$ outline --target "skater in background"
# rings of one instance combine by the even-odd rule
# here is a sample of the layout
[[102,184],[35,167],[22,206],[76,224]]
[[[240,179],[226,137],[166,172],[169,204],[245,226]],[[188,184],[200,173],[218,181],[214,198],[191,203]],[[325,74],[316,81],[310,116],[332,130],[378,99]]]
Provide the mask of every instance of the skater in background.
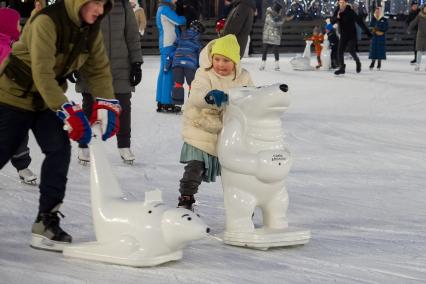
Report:
[[[101,30],[104,41],[105,48],[109,58],[115,96],[120,103],[121,109],[120,118],[120,128],[117,134],[117,147],[120,155],[125,163],[132,164],[135,158],[131,148],[131,98],[136,86],[140,83],[142,76],[141,66],[143,62],[140,41],[139,31],[133,11],[130,4],[127,0],[115,1],[112,9],[110,13],[104,17],[101,23]],[[82,93],[83,99],[82,107],[87,117],[91,118],[94,100],[87,83],[88,79],[86,75],[81,74],[78,78],[76,86],[76,91]],[[90,157],[87,143],[79,143],[78,159],[80,163],[86,164],[90,161]]]
[[324,36],[319,27],[317,26],[316,25],[313,29],[313,31],[312,36],[305,39],[305,40],[309,40],[313,43],[317,60],[317,66],[314,68],[318,69],[322,66],[321,57],[322,44],[324,40]]
[[[409,26],[412,21],[416,18],[420,11],[417,1],[413,1],[411,4],[410,10],[406,20],[407,27]],[[415,64],[417,59],[416,42],[416,37],[415,35],[413,43],[414,59],[411,61],[410,62],[411,64]],[[416,35],[417,33],[417,27],[416,25],[413,29],[414,34]]]
[[223,114],[226,108],[224,105],[228,100],[227,92],[232,88],[253,85],[250,75],[240,64],[240,48],[235,35],[228,35],[212,41],[200,52],[200,67],[197,71],[192,85],[191,94],[185,104],[183,115],[183,123],[182,134],[184,142],[181,153],[180,162],[186,164],[183,176],[180,182],[180,194],[178,206],[191,210],[195,200],[194,195],[202,181],[213,183],[220,174],[220,166],[217,154],[217,144],[218,136],[222,128]]
[[[72,237],[60,227],[60,207],[64,199],[71,153],[70,138],[79,142],[89,143],[92,135],[91,128],[88,120],[80,106],[70,101],[64,94],[67,87],[66,77],[76,69],[87,75],[90,90],[97,99],[94,108],[93,121],[100,121],[102,126],[102,139],[105,140],[114,135],[118,127],[119,103],[114,98],[109,62],[99,28],[102,15],[108,13],[112,6],[111,1],[85,0],[63,0],[51,5],[34,16],[23,32],[19,40],[13,45],[11,53],[2,65],[3,71],[0,75],[0,169],[8,162],[31,129],[37,142],[45,156],[41,169],[40,194],[38,213],[32,228],[31,246],[42,249],[61,251],[63,247],[71,242]],[[80,40],[75,44],[66,37],[59,37],[59,34],[72,34]],[[64,56],[57,56],[57,52],[62,53]]]
[[371,71],[374,67],[377,59],[377,69],[380,70],[381,68],[381,64],[382,60],[386,60],[386,33],[388,29],[388,22],[386,18],[384,18],[383,7],[377,6],[374,12],[374,16],[370,22],[369,26],[373,35],[370,45],[369,57],[372,61],[369,67]]
[[[7,8],[0,8],[0,65],[9,55],[12,49],[12,44],[19,39],[20,29],[20,14],[15,10]],[[11,164],[16,168],[19,177],[25,184],[36,185],[37,176],[28,168],[31,162],[31,159],[28,144],[29,137],[27,132],[27,134],[21,142],[16,152],[11,159]]]
[[186,18],[183,16],[178,16],[175,11],[175,4],[178,0],[162,0],[159,5],[156,16],[156,23],[159,34],[160,64],[160,69],[157,81],[156,102],[157,100],[157,112],[169,112],[176,113],[181,111],[180,107],[173,104],[171,99],[173,84],[173,78],[172,65],[174,53],[176,48],[175,44],[177,39],[180,35],[180,31],[178,27],[186,24]]
[[416,41],[416,46],[417,56],[416,60],[415,71],[419,71],[423,55],[426,54],[426,4],[424,4],[421,8],[419,13],[415,19],[411,22],[408,28],[408,31],[411,32],[415,31],[417,26]]
[[172,92],[172,103],[179,106],[183,104],[185,95],[183,85],[186,80],[190,91],[191,89],[191,84],[194,78],[196,69],[199,67],[199,56],[202,46],[200,37],[202,33],[204,33],[205,29],[201,22],[197,20],[193,20],[190,25],[189,29],[183,32],[177,41],[177,48],[174,55],[172,67],[173,69],[173,74],[174,86]]
[[139,32],[141,37],[144,35],[147,24],[147,21],[145,12],[143,8],[139,6],[139,4],[137,0],[130,0],[130,3],[136,18],[137,26],[138,24]]
[[331,61],[331,68],[335,70],[338,66],[338,49],[339,39],[333,26],[330,22],[325,27],[326,35],[328,40],[330,44],[331,54],[330,53]]
[[263,39],[263,46],[262,61],[259,70],[265,70],[268,49],[271,48],[274,54],[275,60],[275,70],[278,71],[280,70],[279,61],[279,53],[277,48],[279,47],[281,43],[282,27],[284,23],[284,11],[282,2],[279,0],[274,0],[272,6],[267,8],[266,11],[265,21],[264,23],[262,39]]
[[221,34],[222,36],[230,34],[233,34],[237,37],[240,48],[240,57],[243,57],[250,33],[251,32],[256,10],[256,4],[254,0],[232,0],[232,8],[228,15],[226,19],[225,25],[223,29]]
[[369,38],[373,37],[371,33],[368,29],[365,24],[357,14],[353,10],[350,5],[347,4],[347,0],[339,0],[339,7],[335,11],[331,20],[331,24],[338,23],[340,37],[338,49],[339,69],[334,72],[335,75],[345,74],[346,66],[344,62],[344,52],[348,51],[356,62],[356,72],[359,73],[361,72],[361,63],[356,51],[357,42],[356,27],[355,25],[358,24],[362,28]]
[[186,28],[189,29],[192,22],[196,20],[200,20],[201,12],[202,8],[199,0],[178,0],[176,3],[176,11],[177,15],[182,16],[184,16],[186,20]]

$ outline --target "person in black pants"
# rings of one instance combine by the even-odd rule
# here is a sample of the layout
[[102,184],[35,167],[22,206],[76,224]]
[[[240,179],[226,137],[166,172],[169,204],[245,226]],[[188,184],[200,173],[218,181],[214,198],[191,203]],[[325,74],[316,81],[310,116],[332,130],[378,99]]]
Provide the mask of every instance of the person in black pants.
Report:
[[[416,1],[412,1],[410,11],[407,18],[405,22],[406,22],[407,26],[409,26],[412,21],[416,18],[420,11],[418,4]],[[417,59],[416,40],[416,36],[414,36],[413,44],[414,58],[412,61],[410,61],[411,64],[415,64]],[[417,26],[412,34],[416,35],[417,31]]]
[[348,5],[346,0],[339,0],[339,7],[335,11],[333,16],[331,19],[331,24],[338,23],[340,36],[341,35],[338,48],[338,55],[339,69],[335,71],[335,75],[345,74],[344,53],[346,51],[348,51],[356,62],[356,71],[357,73],[361,72],[361,63],[356,53],[357,38],[356,35],[356,28],[355,24],[357,24],[362,28],[369,38],[373,37],[371,33],[368,29],[363,21],[357,15],[351,7],[352,6]]

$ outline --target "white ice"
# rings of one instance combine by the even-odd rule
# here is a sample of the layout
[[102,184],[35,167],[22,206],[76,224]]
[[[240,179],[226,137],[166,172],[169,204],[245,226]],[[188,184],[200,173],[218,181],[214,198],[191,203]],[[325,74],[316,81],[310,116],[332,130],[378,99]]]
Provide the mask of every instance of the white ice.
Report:
[[[243,66],[250,71],[256,85],[262,85],[280,82],[288,84],[292,93],[292,105],[282,119],[287,141],[294,158],[294,164],[287,182],[290,197],[289,224],[311,229],[313,238],[308,245],[263,251],[226,246],[217,239],[225,227],[221,183],[202,184],[196,197],[199,202],[197,211],[212,229],[212,237],[193,243],[186,249],[182,260],[152,268],[139,269],[65,258],[61,254],[37,250],[29,247],[31,225],[36,215],[39,195],[38,188],[21,184],[14,168],[9,163],[0,172],[0,283],[349,283],[425,283],[426,274],[426,71],[414,72],[410,65],[411,55],[389,55],[380,71],[369,71],[367,56],[362,55],[363,71],[356,75],[354,61],[347,60],[347,74],[339,79],[327,71],[292,71],[289,64],[290,56],[281,56],[281,72],[273,71],[273,58],[269,57],[265,71],[258,71],[260,57],[243,59]],[[106,143],[107,152],[123,190],[134,199],[143,200],[145,190],[162,189],[165,202],[172,207],[177,203],[179,181],[184,167],[178,162],[182,143],[180,133],[181,115],[155,113],[155,93],[159,58],[146,56],[143,68],[143,80],[132,99],[132,147],[136,156],[136,163],[132,166],[123,164],[117,152],[115,138]],[[75,242],[95,240],[91,218],[89,186],[89,168],[77,164],[77,148],[74,142],[66,196],[62,211],[67,217],[61,221],[63,228],[73,236]],[[39,175],[43,156],[31,133],[30,140],[32,160],[31,168]],[[80,102],[80,96],[69,90],[69,97]]]

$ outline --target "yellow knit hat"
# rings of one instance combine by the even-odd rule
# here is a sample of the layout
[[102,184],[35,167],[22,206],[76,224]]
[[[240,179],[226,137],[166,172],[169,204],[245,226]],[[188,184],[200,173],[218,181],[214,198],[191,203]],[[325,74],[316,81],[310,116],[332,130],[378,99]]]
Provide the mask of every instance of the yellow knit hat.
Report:
[[237,65],[240,61],[240,47],[237,40],[236,36],[232,34],[229,34],[216,40],[213,44],[211,49],[211,53],[212,57],[215,54],[221,55],[225,56],[229,58]]

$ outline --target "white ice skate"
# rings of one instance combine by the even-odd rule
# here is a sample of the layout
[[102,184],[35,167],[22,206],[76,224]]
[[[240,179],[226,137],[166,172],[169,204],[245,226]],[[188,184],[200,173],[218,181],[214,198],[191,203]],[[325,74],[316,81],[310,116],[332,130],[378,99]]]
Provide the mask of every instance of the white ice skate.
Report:
[[305,49],[303,55],[297,55],[291,59],[290,58],[290,63],[293,69],[294,70],[303,71],[314,70],[314,68],[311,64],[311,49],[312,41],[307,39]]
[[[292,158],[283,141],[284,135],[280,118],[287,109],[290,102],[288,86],[284,84],[275,84],[275,85],[256,88],[248,88],[230,89],[230,101],[225,114],[223,128],[218,143],[218,155],[221,166],[222,180],[226,218],[226,228],[223,239],[226,244],[262,249],[303,244],[309,242],[311,231],[304,229],[289,227],[287,219],[288,197],[285,182],[291,166]],[[263,222],[263,227],[255,228],[252,218],[254,210],[258,207],[262,210]]]
[[266,62],[267,61],[262,60],[261,65],[259,67],[260,72],[261,71],[265,70]]
[[25,169],[19,170],[18,173],[19,177],[23,183],[30,185],[37,185],[37,177],[30,169],[26,168]]
[[182,251],[189,241],[200,239],[208,234],[209,229],[199,217],[191,211],[180,208],[167,208],[164,204],[159,190],[146,192],[144,202],[129,199],[124,196],[108,160],[104,153],[102,142],[96,137],[101,137],[99,126],[95,125],[92,129],[95,135],[89,144],[91,165],[91,180],[90,185],[92,213],[96,241],[71,245],[64,248],[63,252],[64,256],[137,267],[153,266],[167,262],[182,259]]
[[78,161],[81,165],[86,166],[90,163],[90,153],[88,148],[78,148]]
[[135,157],[130,148],[119,148],[119,152],[122,159],[124,163],[131,165],[134,163]]
[[275,61],[275,65],[274,70],[276,71],[280,71],[280,68],[279,61]]

